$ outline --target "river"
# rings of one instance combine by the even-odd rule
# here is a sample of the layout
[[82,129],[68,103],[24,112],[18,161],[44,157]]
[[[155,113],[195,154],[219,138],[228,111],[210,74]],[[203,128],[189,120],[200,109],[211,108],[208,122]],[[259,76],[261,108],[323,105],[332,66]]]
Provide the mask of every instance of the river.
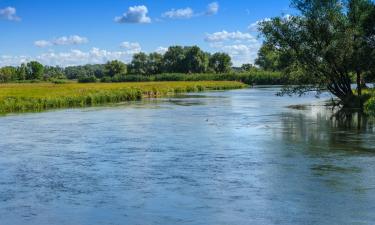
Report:
[[[327,94],[318,99],[311,95],[299,97],[276,97],[277,87],[268,87],[218,92],[208,92],[177,97],[121,104],[111,107],[60,110],[41,113],[18,114],[0,117],[0,225],[34,224],[50,224],[89,225],[101,224],[162,225],[176,224],[209,225],[282,224],[375,224],[375,129],[371,120],[362,119],[360,130],[355,121],[348,124],[332,118],[332,111],[324,106],[324,101],[331,97]],[[287,107],[301,104],[305,106]]]

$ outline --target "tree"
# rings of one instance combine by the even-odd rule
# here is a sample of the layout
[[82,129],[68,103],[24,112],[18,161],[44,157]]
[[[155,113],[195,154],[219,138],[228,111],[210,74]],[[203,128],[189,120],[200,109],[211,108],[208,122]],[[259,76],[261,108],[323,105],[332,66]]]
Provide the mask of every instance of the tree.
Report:
[[118,74],[122,74],[127,72],[127,68],[126,64],[118,60],[114,60],[112,61],[108,61],[105,65],[105,67],[104,72],[106,76],[113,77]]
[[16,75],[16,80],[25,80],[27,75],[27,65],[23,63],[18,67],[17,66]]
[[163,59],[164,69],[166,72],[173,73],[181,73],[185,72],[185,67],[184,63],[185,55],[184,48],[180,46],[170,46],[167,51],[164,55]]
[[147,74],[158,74],[162,73],[163,61],[163,55],[162,55],[158,53],[150,53],[147,59]]
[[149,71],[147,71],[148,61],[148,57],[146,53],[140,52],[141,53],[134,54],[131,62],[129,68],[130,66],[130,72],[131,74],[144,75]]
[[190,47],[185,47],[184,49],[185,53],[184,62],[184,72],[187,73],[203,73],[207,71],[209,59],[208,60],[208,55],[204,52],[197,46],[194,46]]
[[247,72],[253,70],[255,67],[251,64],[244,64],[241,66],[241,70]]
[[36,61],[32,61],[26,64],[27,70],[26,75],[26,79],[31,80],[38,80],[42,79],[44,72],[44,66],[38,62]]
[[45,80],[52,79],[50,78],[59,79],[66,79],[66,77],[64,73],[64,69],[58,66],[54,67],[55,66],[45,66],[44,69],[44,74]]
[[213,69],[216,73],[225,73],[230,71],[232,65],[231,58],[228,54],[224,53],[216,53],[212,55],[209,60],[209,67]]
[[[344,2],[340,0],[292,0],[292,6],[300,12],[297,16],[277,17],[269,21],[262,22],[260,29],[265,39],[265,44],[273,46],[283,56],[287,56],[291,59],[288,67],[293,69],[286,70],[286,73],[293,72],[294,79],[306,82],[307,80],[310,85],[301,85],[284,89],[283,93],[291,94],[296,93],[302,94],[308,91],[314,90],[319,92],[327,89],[339,99],[339,103],[345,107],[363,107],[363,99],[361,95],[361,88],[360,81],[363,74],[373,68],[375,59],[374,56],[374,49],[371,45],[369,39],[371,39],[365,28],[365,22],[369,24],[368,27],[375,27],[374,19],[369,18],[374,9],[374,4],[369,0],[349,0]],[[355,74],[358,86],[358,95],[355,95],[351,87],[351,76]]]
[[0,68],[0,83],[1,83],[10,82],[8,81],[14,80],[16,73],[16,68],[11,66],[8,66]]

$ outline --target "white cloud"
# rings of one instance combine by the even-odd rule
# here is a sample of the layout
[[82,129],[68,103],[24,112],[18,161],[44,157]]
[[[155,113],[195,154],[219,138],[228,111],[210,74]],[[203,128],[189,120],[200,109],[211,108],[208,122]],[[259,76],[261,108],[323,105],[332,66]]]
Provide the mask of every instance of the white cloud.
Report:
[[12,7],[5,7],[7,8],[0,9],[0,18],[1,18],[11,21],[19,21],[22,19],[16,15],[16,8]]
[[81,37],[77,35],[73,35],[68,37],[66,36],[61,37],[54,40],[51,42],[55,45],[73,45],[84,44],[88,42],[88,39],[85,37]]
[[257,54],[261,45],[258,41],[258,43],[248,44],[247,45],[243,44],[237,44],[217,46],[216,48],[220,50],[221,51],[228,53],[231,57],[234,65],[239,66],[246,63],[254,63],[255,59],[257,58]]
[[178,9],[172,9],[162,14],[162,17],[166,18],[175,19],[189,19],[193,17],[208,16],[214,15],[218,13],[219,9],[219,5],[218,2],[213,2],[209,4],[208,3],[206,11],[197,13],[196,12],[195,14],[193,9],[189,7]]
[[50,41],[44,40],[39,40],[34,42],[34,45],[41,48],[53,46],[66,45],[75,45],[84,44],[88,42],[88,40],[86,37],[82,37],[77,35],[73,35],[69,36],[65,36],[54,39]]
[[155,51],[160,54],[165,54],[168,50],[168,48],[160,46],[161,47],[158,47]]
[[219,10],[219,6],[218,2],[214,2],[210,3],[207,7],[206,14],[209,15],[213,15],[217,14]]
[[151,23],[151,18],[147,16],[148,10],[146,6],[142,5],[138,6],[129,7],[127,12],[125,12],[122,16],[116,17],[114,18],[115,22],[120,23]]
[[218,51],[228,53],[231,57],[234,65],[239,66],[245,63],[253,63],[257,56],[257,54],[261,46],[261,42],[251,35],[251,34],[238,31],[234,32],[229,32],[225,31],[216,32],[211,34],[207,34],[205,40],[209,42],[210,47]]
[[192,9],[188,7],[189,8],[179,9],[171,9],[171,10],[164,13],[163,14],[162,16],[167,18],[176,19],[186,19],[190,18],[194,16],[194,13]]
[[120,48],[121,47],[127,50],[129,52],[127,53],[132,53],[132,54],[141,52],[141,45],[137,42],[123,42],[120,44]]
[[269,18],[263,18],[265,19],[259,20],[253,23],[248,26],[248,30],[252,32],[258,32],[259,27],[262,22],[267,22],[272,20]]
[[72,50],[65,52],[56,52],[52,51],[40,54],[40,55],[32,57],[33,56],[0,56],[0,66],[17,65],[34,60],[38,61],[45,65],[51,65],[68,66],[88,64],[93,64],[104,63],[110,60],[120,60],[125,62],[129,62],[131,60],[133,53],[128,51],[110,51],[97,48],[92,48],[90,51]]
[[224,30],[223,31],[217,32],[210,34],[206,34],[205,42],[215,42],[230,41],[230,40],[234,41],[238,40],[239,41],[252,41],[256,40],[251,34],[247,33],[243,33],[239,31],[233,32],[228,32]]
[[36,46],[42,48],[52,46],[52,43],[50,41],[42,40],[37,40],[39,41],[35,41],[34,44]]
[[[248,26],[248,30],[252,32],[258,32],[259,27],[262,22],[267,22],[271,21],[271,18],[266,18],[259,20],[253,23]],[[291,19],[293,17],[289,14],[286,14],[282,16],[282,19],[287,20],[287,21]]]

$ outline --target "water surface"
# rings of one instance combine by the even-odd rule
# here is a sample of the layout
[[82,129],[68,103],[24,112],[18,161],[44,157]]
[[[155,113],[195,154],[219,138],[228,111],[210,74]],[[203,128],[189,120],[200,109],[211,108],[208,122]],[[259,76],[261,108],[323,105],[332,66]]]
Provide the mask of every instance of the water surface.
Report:
[[[331,96],[325,95],[320,100],[311,95],[301,97],[275,97],[277,88],[256,88],[233,91],[201,93],[183,97],[122,104],[116,107],[110,107],[64,110],[33,114],[12,115],[0,118],[2,139],[0,143],[0,225],[35,224],[71,224],[75,225],[130,224],[148,225],[157,224],[227,225],[256,224],[375,224],[375,130],[371,122],[362,118],[360,130],[356,122],[347,124],[331,118],[332,112],[322,105]],[[305,107],[287,107],[304,103]]]

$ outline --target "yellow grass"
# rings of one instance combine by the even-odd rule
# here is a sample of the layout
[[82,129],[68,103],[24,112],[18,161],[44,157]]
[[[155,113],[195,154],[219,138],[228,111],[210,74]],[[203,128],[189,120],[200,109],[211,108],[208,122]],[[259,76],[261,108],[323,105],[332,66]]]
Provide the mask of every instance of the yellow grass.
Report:
[[72,83],[60,84],[44,83],[22,84],[0,84],[0,113],[35,111],[41,111],[56,108],[81,107],[126,101],[138,100],[144,97],[160,97],[177,93],[192,92],[208,90],[219,90],[241,88],[246,86],[240,82],[224,81],[198,81],[196,82],[150,82],[128,83]]

